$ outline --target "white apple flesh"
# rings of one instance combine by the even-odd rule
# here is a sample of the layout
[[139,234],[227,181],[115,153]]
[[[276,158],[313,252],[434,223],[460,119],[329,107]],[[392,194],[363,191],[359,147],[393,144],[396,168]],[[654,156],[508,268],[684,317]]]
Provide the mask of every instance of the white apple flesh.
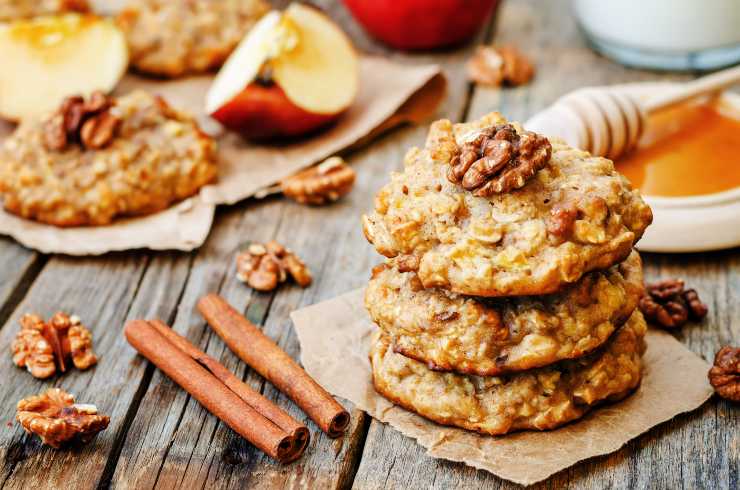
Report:
[[0,116],[15,121],[29,117],[37,117],[57,108],[65,97],[76,94],[87,96],[95,90],[111,91],[122,77],[128,65],[128,51],[123,33],[110,21],[90,15],[66,14],[57,16],[42,17],[26,21],[20,21],[0,26],[0,52],[2,56],[2,69],[0,73]]
[[[283,12],[271,11],[249,32],[219,72],[206,97],[206,111],[227,128],[238,131],[248,138],[257,139],[302,135],[327,125],[336,120],[353,102],[358,89],[358,63],[357,56],[347,36],[327,17],[316,9],[300,4],[293,4]],[[265,84],[261,79],[266,73],[270,80]]]

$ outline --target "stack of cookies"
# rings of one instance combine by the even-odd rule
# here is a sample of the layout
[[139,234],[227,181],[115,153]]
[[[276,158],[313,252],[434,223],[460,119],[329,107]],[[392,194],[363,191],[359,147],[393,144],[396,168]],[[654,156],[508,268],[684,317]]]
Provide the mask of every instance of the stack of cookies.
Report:
[[433,124],[424,149],[413,148],[406,156],[404,172],[391,175],[391,181],[377,194],[374,211],[363,217],[365,236],[388,261],[374,269],[366,294],[366,308],[380,329],[370,353],[375,389],[394,403],[437,422],[489,434],[501,434],[520,429],[550,429],[579,418],[597,403],[621,399],[640,384],[646,325],[637,305],[643,290],[641,262],[633,247],[653,218],[649,207],[610,162],[508,123],[496,113],[474,122],[454,125],[444,119]]

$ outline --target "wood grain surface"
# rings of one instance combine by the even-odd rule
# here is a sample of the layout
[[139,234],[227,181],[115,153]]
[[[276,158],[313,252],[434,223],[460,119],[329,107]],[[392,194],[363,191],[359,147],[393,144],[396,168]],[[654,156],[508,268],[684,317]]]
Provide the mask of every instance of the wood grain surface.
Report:
[[[404,127],[390,132],[345,156],[358,172],[358,184],[346,198],[328,207],[310,208],[276,197],[218,209],[214,227],[205,245],[193,253],[127,252],[86,259],[41,255],[0,238],[0,350],[8,352],[22,313],[33,312],[48,316],[59,309],[78,314],[93,332],[100,364],[87,372],[72,371],[48,381],[39,381],[13,366],[9,355],[0,356],[0,422],[0,489],[89,488],[509,488],[515,486],[485,472],[426,456],[419,445],[345,403],[353,418],[348,434],[337,440],[327,438],[289,400],[240,362],[205,325],[195,308],[196,299],[209,292],[219,292],[296,359],[300,349],[288,316],[291,311],[364,285],[372,267],[381,260],[362,236],[359,220],[390,171],[399,169],[406,149],[423,143],[427,127]],[[574,23],[567,1],[508,0],[473,43],[443,52],[404,54],[386,49],[367,36],[339,2],[324,0],[317,3],[345,28],[361,51],[385,55],[404,63],[438,63],[445,69],[450,91],[437,116],[460,121],[497,109],[513,120],[524,120],[568,91],[586,85],[687,77],[627,69],[590,52]],[[613,454],[585,461],[542,482],[540,488],[739,488],[740,420],[738,407],[714,398],[700,409],[659,426]],[[308,426],[313,436],[303,458],[289,465],[276,464],[215,419],[185,393],[135,353],[121,334],[125,320],[158,316]],[[644,255],[648,278],[679,276],[698,289],[710,308],[709,316],[701,325],[688,325],[675,335],[692,350],[710,361],[721,344],[740,343],[740,249],[708,254]],[[45,447],[13,423],[16,400],[52,386],[62,387],[111,416],[111,426],[88,445],[60,451]],[[316,280],[307,290],[288,284],[272,294],[256,293],[235,280],[234,256],[245,242],[275,238],[304,257]],[[479,42],[513,43],[534,59],[538,76],[526,87],[499,89],[475,87],[467,83],[463,65]]]

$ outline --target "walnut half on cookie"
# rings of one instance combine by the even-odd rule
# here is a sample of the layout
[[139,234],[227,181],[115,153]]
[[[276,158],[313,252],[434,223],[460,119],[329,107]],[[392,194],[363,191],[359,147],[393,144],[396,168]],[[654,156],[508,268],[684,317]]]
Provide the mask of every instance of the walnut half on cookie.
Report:
[[454,184],[459,184],[465,189],[477,196],[484,197],[511,191],[520,188],[550,161],[552,150],[551,144],[544,136],[528,131],[517,132],[511,124],[499,124],[485,129],[472,140],[464,143],[451,161],[446,177]]
[[13,134],[0,145],[0,193],[6,210],[22,217],[57,226],[108,225],[117,217],[152,214],[192,195],[216,177],[217,162],[215,141],[202,132],[193,118],[170,107],[163,99],[142,91],[136,91],[118,98],[108,98],[99,93],[86,100],[79,97],[68,98],[58,110],[42,119],[23,121]]
[[38,435],[44,444],[57,448],[66,443],[78,440],[84,443],[89,441],[99,432],[107,428],[110,420],[108,416],[99,415],[95,405],[85,404],[76,404],[73,396],[58,388],[52,388],[43,393],[20,400],[17,405],[16,419],[28,433]]

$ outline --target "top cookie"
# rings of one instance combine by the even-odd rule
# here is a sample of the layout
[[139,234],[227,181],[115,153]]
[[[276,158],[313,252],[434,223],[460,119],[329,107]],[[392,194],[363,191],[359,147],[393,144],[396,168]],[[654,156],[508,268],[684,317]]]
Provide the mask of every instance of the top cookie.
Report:
[[204,72],[220,67],[246,33],[269,9],[269,5],[262,0],[191,0],[187,1],[157,0],[132,0],[118,16],[118,24],[125,33],[129,45],[131,65],[142,72],[158,76],[173,77]]
[[[432,126],[424,149],[413,148],[406,154],[404,172],[392,174],[390,183],[382,188],[375,199],[375,210],[362,217],[364,234],[380,253],[388,257],[401,256],[409,269],[415,269],[424,287],[438,287],[462,294],[484,296],[548,295],[577,280],[588,271],[607,268],[625,259],[652,219],[651,210],[626,179],[615,170],[612,162],[570,147],[558,140],[550,141],[509,124],[496,112],[474,122],[454,125],[448,120],[437,121]],[[496,169],[501,156],[514,155],[497,174],[486,175],[479,170]],[[481,148],[480,161],[470,165],[470,147]],[[502,138],[514,142],[501,144]]]

